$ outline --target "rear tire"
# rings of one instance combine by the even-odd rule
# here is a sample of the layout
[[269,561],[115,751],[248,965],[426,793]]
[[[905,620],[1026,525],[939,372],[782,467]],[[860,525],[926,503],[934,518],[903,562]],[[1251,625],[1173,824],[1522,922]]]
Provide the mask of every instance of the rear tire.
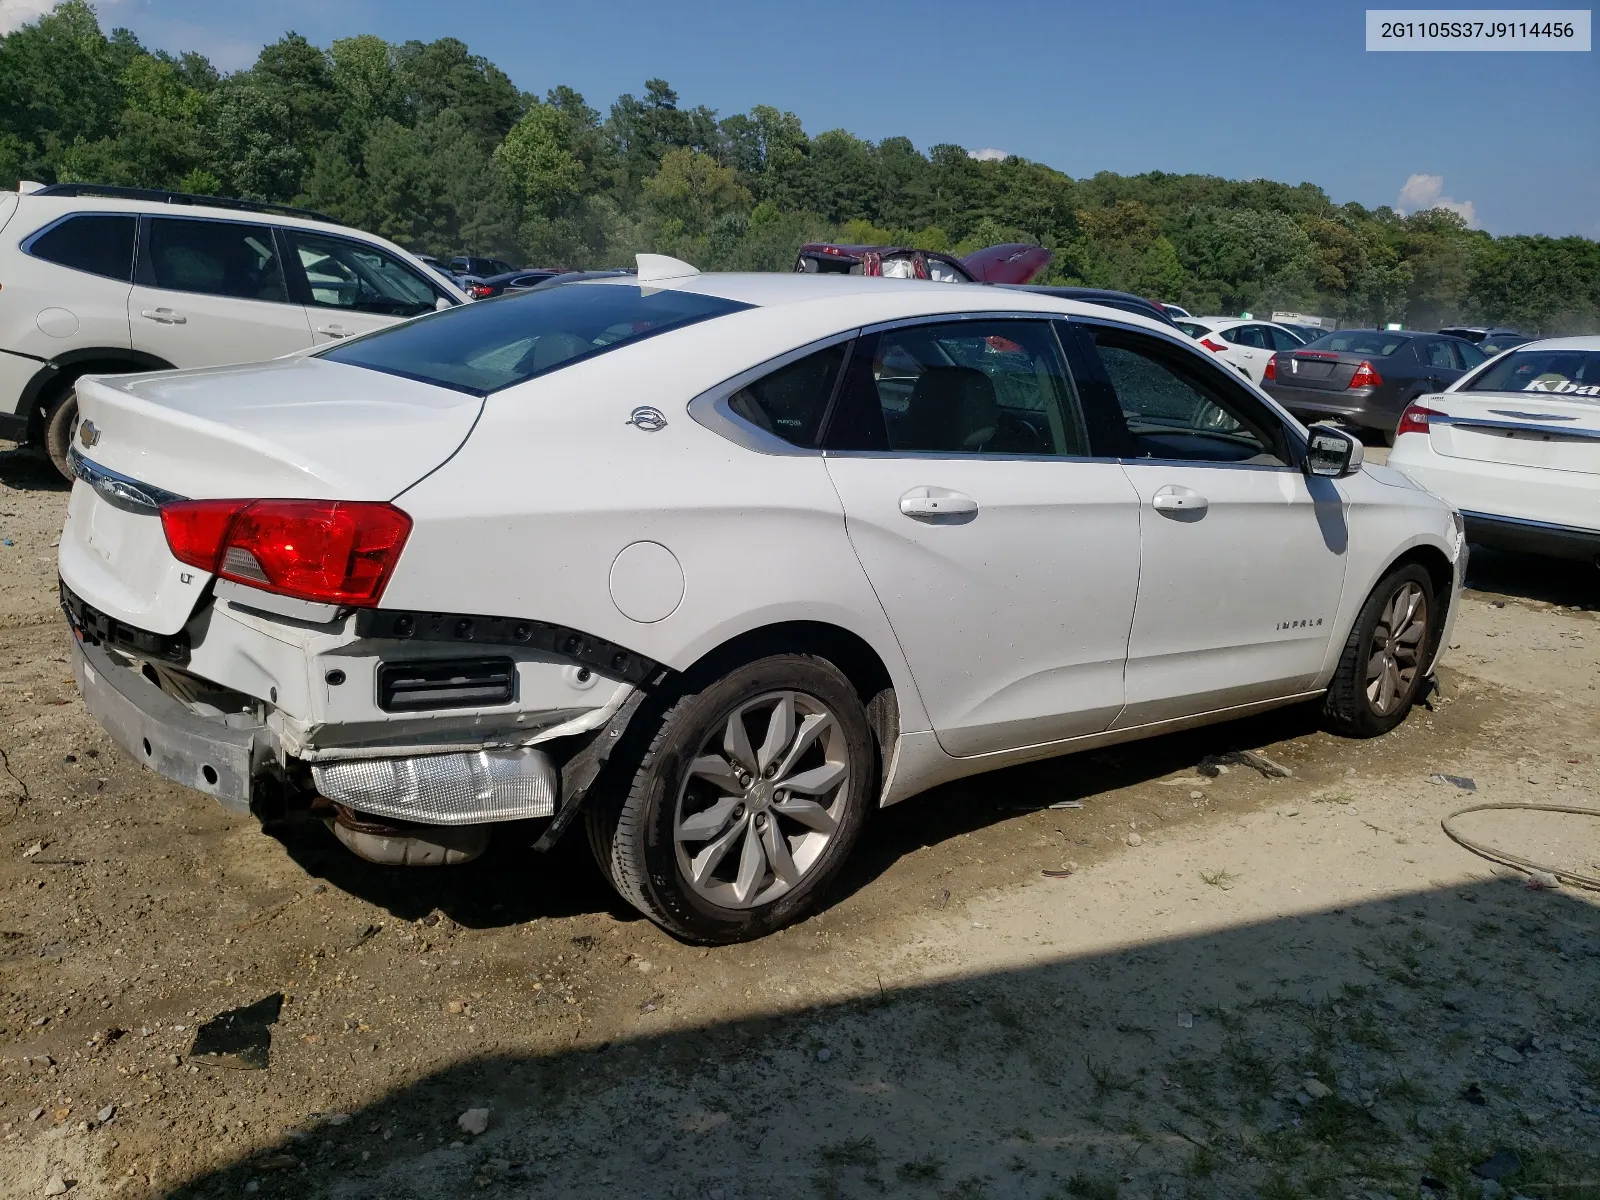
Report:
[[831,662],[814,656],[781,653],[746,664],[679,697],[666,709],[630,775],[625,770],[586,810],[589,839],[602,871],[625,899],[672,935],[695,944],[728,944],[762,937],[812,912],[854,847],[877,789],[875,748],[865,709],[850,682]]
[[1360,738],[1380,736],[1402,723],[1425,685],[1425,671],[1434,646],[1436,609],[1431,577],[1419,564],[1406,564],[1391,571],[1373,589],[1355,621],[1323,703],[1323,723],[1332,732]]
[[69,452],[78,417],[78,406],[74,387],[69,387],[52,402],[43,414],[39,450],[69,483],[75,478],[69,460]]

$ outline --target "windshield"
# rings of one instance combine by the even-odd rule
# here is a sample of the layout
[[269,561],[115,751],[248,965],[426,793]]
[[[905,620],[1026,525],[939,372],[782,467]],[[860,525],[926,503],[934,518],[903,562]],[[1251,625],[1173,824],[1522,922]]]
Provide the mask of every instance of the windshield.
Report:
[[1307,350],[1322,350],[1388,357],[1405,345],[1410,338],[1382,331],[1340,331],[1323,335],[1307,345]]
[[1470,391],[1527,392],[1554,394],[1575,398],[1600,399],[1600,350],[1547,350],[1517,350],[1496,361],[1485,371],[1468,382],[1461,390]]
[[426,316],[332,348],[320,357],[483,396],[633,341],[751,307],[740,302],[683,291],[605,284],[574,284],[545,289],[532,289]]

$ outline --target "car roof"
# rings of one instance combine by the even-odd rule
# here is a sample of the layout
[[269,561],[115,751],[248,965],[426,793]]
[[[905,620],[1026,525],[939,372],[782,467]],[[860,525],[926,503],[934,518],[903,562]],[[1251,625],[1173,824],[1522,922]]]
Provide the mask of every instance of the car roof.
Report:
[[1600,351],[1600,335],[1582,335],[1555,338],[1539,339],[1510,348],[1517,351],[1538,350],[1573,350]]
[[[1049,315],[1114,316],[1118,321],[1181,337],[1170,323],[1123,309],[1114,309],[1088,302],[1003,286],[825,273],[814,274],[795,272],[729,273],[701,274],[646,283],[647,288],[674,288],[762,307],[828,301],[854,312],[849,318],[866,324],[941,313],[984,312],[1035,312]],[[578,281],[565,286],[641,286],[636,277],[624,275]]]

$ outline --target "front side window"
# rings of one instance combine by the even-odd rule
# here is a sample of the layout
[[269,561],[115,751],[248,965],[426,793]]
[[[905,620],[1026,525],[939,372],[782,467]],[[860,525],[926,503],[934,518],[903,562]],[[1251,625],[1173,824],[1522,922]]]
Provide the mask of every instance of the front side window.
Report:
[[331,360],[435,384],[483,396],[631,342],[751,307],[745,303],[688,291],[596,282],[529,290],[432,314],[335,346],[320,356]]
[[150,219],[147,256],[152,286],[162,289],[268,302],[285,302],[287,298],[271,227],[231,222],[158,217]]
[[934,453],[1063,456],[1087,454],[1083,425],[1052,327],[1043,321],[969,320],[903,327],[859,340],[828,436],[829,448]]
[[285,232],[304,273],[312,305],[397,317],[415,316],[434,309],[440,294],[396,257],[370,244],[289,229]]
[[130,282],[132,278],[135,240],[136,218],[130,215],[106,215],[87,214],[68,218],[35,237],[27,247],[33,256],[56,264],[123,282]]
[[746,386],[728,398],[730,409],[749,422],[797,446],[814,447],[849,344],[841,343],[799,359]]
[[1142,335],[1094,325],[1090,335],[1135,445],[1135,457],[1260,465],[1288,465],[1281,428],[1275,430],[1268,415],[1246,399],[1230,383],[1225,385],[1201,364],[1189,361],[1191,356]]
[[1485,371],[1470,379],[1462,390],[1542,393],[1600,401],[1600,350],[1517,350],[1498,360]]
[[1279,352],[1291,351],[1300,347],[1303,343],[1290,332],[1286,330],[1270,326],[1265,328],[1270,337],[1272,344],[1271,348]]
[[1469,342],[1459,341],[1452,344],[1463,369],[1470,370],[1486,362],[1491,352]]

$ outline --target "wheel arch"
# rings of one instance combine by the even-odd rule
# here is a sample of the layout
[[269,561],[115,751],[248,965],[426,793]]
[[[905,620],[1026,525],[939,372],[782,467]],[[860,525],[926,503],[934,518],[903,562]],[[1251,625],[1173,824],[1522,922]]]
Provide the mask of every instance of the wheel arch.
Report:
[[789,653],[811,654],[829,661],[846,676],[862,701],[877,744],[881,774],[890,762],[900,731],[901,702],[889,666],[867,640],[844,627],[820,621],[792,620],[757,627],[735,635],[703,654],[682,674],[702,680],[717,677],[736,667],[772,654]]
[[19,400],[17,415],[26,421],[30,442],[42,437],[44,415],[50,404],[67,387],[84,375],[97,373],[122,374],[174,369],[174,365],[154,355],[124,347],[82,347],[62,353],[45,362],[26,384]]
[[1439,618],[1433,622],[1432,642],[1426,660],[1431,665],[1437,661],[1442,639],[1453,615],[1451,610],[1454,599],[1455,566],[1440,547],[1424,542],[1410,546],[1386,564],[1373,582],[1372,586],[1398,568],[1413,564],[1419,565],[1427,572],[1434,591],[1434,599],[1439,608]]

